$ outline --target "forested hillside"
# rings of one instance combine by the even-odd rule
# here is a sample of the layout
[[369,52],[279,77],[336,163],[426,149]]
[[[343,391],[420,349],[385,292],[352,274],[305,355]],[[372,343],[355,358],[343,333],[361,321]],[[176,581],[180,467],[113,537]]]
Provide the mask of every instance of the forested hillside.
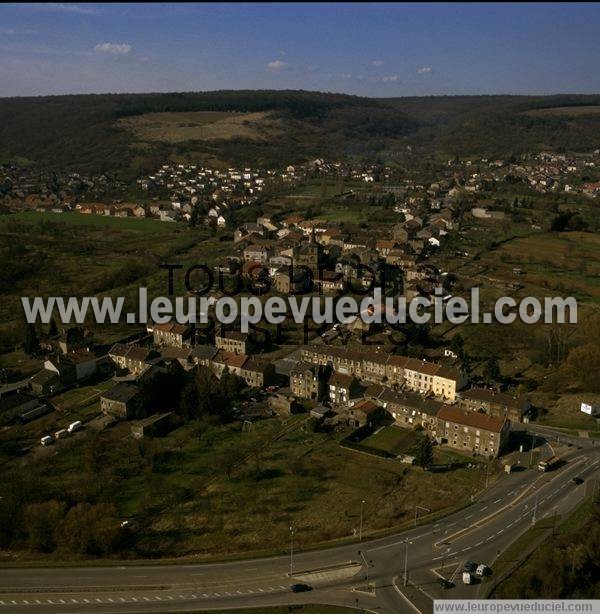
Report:
[[[135,171],[140,168],[150,168],[171,155],[204,154],[227,163],[275,164],[281,161],[298,162],[313,156],[385,158],[405,150],[407,145],[440,155],[469,154],[508,155],[528,150],[551,149],[587,150],[600,147],[600,96],[564,96],[542,97],[487,96],[375,99],[337,94],[300,91],[217,91],[199,93],[52,96],[46,97],[0,99],[0,160],[30,161],[43,167],[68,168],[84,171]],[[257,140],[232,135],[227,138],[206,140],[196,138],[175,144],[163,142],[141,142],[119,120],[154,113],[188,113],[198,111],[245,113],[265,112],[271,121],[279,122],[282,128],[275,136],[267,131]]]

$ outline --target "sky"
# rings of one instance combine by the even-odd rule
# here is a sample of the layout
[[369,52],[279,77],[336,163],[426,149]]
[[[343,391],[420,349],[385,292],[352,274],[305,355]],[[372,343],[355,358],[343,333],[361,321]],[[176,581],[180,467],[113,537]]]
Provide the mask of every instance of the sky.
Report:
[[476,4],[303,3],[291,4],[71,4],[67,3],[0,4],[0,97],[79,93],[187,91],[226,89],[300,89],[340,92],[377,97],[418,95],[600,93],[600,3]]

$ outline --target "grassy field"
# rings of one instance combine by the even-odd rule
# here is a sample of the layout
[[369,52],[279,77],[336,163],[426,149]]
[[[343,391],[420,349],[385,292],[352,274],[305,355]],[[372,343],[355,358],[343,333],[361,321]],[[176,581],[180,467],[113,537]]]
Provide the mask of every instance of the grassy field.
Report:
[[157,219],[147,218],[138,219],[133,217],[121,218],[106,216],[80,214],[76,212],[70,212],[59,214],[28,211],[0,217],[0,233],[5,225],[11,225],[15,222],[24,222],[36,224],[63,223],[73,226],[83,226],[97,228],[107,228],[118,232],[125,231],[137,231],[145,233],[158,233],[166,236],[182,229],[181,225],[163,222]]
[[562,394],[557,400],[547,399],[542,395],[538,397],[534,396],[533,400],[538,402],[548,410],[540,418],[540,422],[549,426],[571,429],[596,432],[600,432],[600,428],[597,419],[587,415],[580,411],[581,403],[583,402],[600,404],[600,394],[580,393],[571,393],[569,394]]
[[[146,286],[150,297],[164,295],[167,290],[167,273],[158,266],[165,261],[186,265],[205,263],[210,264],[230,251],[230,243],[209,236],[206,230],[190,229],[183,225],[162,223],[154,220],[118,219],[76,214],[56,214],[25,213],[0,217],[0,256],[13,266],[6,271],[2,280],[3,300],[0,306],[0,334],[5,352],[18,345],[23,338],[19,331],[22,319],[21,296],[125,296],[126,308],[136,306],[139,286]],[[91,319],[85,324],[96,332],[98,341],[109,342],[136,331],[125,323],[118,325],[96,325]],[[184,293],[184,273],[175,278],[175,292]],[[15,354],[1,360],[14,368],[18,366],[19,356]]]
[[257,140],[264,138],[267,133],[272,134],[278,132],[279,128],[275,121],[270,119],[269,114],[264,112],[248,113],[199,111],[197,112],[171,112],[149,113],[126,118],[118,120],[118,124],[132,131],[135,136],[142,141],[157,141],[171,143],[177,143],[187,141],[240,138]]
[[391,453],[397,455],[410,453],[417,443],[419,439],[418,433],[414,430],[404,429],[394,426],[389,426],[382,429],[362,441],[362,445],[378,450]]
[[400,525],[412,518],[415,505],[422,505],[436,512],[464,503],[484,485],[484,472],[467,468],[465,462],[440,472],[426,472],[399,462],[370,456],[342,448],[338,443],[347,431],[332,436],[303,427],[307,416],[299,415],[284,424],[279,418],[256,422],[250,431],[243,432],[239,423],[225,427],[191,424],[176,430],[167,437],[140,441],[131,440],[129,424],[122,424],[98,434],[86,430],[78,440],[68,440],[53,449],[52,461],[30,459],[23,468],[31,480],[44,480],[46,498],[88,499],[114,502],[123,518],[132,518],[140,529],[129,555],[139,557],[196,555],[202,557],[278,549],[287,539],[291,522],[297,528],[298,547],[353,536],[358,526],[361,500],[365,501],[364,531],[368,533]]

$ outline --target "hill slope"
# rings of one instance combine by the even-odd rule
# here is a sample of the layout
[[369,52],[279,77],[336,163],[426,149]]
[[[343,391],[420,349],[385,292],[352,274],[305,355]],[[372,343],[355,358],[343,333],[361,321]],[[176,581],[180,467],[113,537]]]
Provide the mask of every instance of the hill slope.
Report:
[[[0,99],[0,160],[23,158],[48,168],[68,168],[81,171],[150,170],[170,155],[206,156],[227,163],[276,164],[282,161],[298,162],[312,156],[344,157],[351,156],[382,157],[409,144],[444,155],[465,154],[507,155],[527,150],[550,149],[594,149],[600,146],[600,96],[563,96],[541,97],[487,96],[375,99],[344,95],[301,91],[217,91],[198,93],[54,96],[50,97]],[[227,129],[196,118],[206,112],[219,115]],[[167,130],[163,130],[168,115],[170,123]],[[252,114],[248,119],[238,114]],[[540,109],[557,109],[555,113]]]

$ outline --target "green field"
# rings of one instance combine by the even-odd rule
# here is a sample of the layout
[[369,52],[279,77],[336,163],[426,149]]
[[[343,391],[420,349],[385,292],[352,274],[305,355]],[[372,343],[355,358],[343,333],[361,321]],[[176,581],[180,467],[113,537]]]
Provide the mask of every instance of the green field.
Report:
[[[12,265],[0,271],[0,288],[4,297],[0,309],[0,352],[10,352],[22,341],[22,312],[21,297],[48,296],[124,296],[127,304],[135,308],[139,286],[146,286],[150,297],[166,294],[167,273],[159,268],[160,263],[170,262],[188,265],[199,263],[210,264],[230,251],[230,243],[219,241],[218,237],[209,237],[207,230],[191,229],[184,225],[164,223],[149,219],[113,218],[75,214],[45,214],[32,212],[0,217],[0,258]],[[97,325],[90,319],[85,324],[97,333],[97,341],[109,342],[135,331],[124,323],[117,325]],[[175,277],[175,292],[184,293],[184,273]],[[7,359],[1,358],[0,362],[18,367],[18,355]]]
[[210,111],[198,111],[196,112],[163,112],[143,114],[125,118],[118,121],[118,125],[130,131],[141,141],[156,141],[168,143],[176,143],[188,141],[204,141],[208,140],[240,138],[247,139],[263,139],[268,134],[275,134],[280,128],[274,121],[270,120],[268,113],[245,113]]
[[363,446],[390,453],[395,455],[410,454],[419,441],[419,433],[415,431],[394,426],[389,426],[381,429],[361,442]]
[[111,229],[117,232],[126,231],[137,231],[147,233],[157,233],[168,235],[181,230],[182,225],[174,223],[162,222],[156,219],[136,218],[132,217],[120,218],[108,216],[82,214],[77,212],[55,213],[43,213],[30,211],[0,216],[0,232],[2,232],[2,226],[10,225],[16,222],[25,222],[37,224],[62,223],[72,226],[85,226]]

